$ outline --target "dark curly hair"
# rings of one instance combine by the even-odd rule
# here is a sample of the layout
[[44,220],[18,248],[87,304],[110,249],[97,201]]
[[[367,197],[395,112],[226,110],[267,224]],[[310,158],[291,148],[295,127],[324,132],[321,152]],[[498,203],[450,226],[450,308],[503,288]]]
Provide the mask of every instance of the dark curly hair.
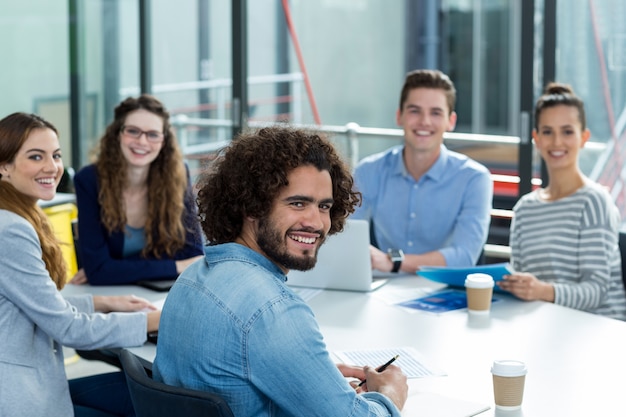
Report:
[[234,140],[199,179],[199,190],[197,199],[202,228],[210,245],[234,241],[241,233],[244,217],[264,218],[269,215],[273,202],[282,188],[288,185],[287,177],[295,169],[301,166],[311,165],[320,170],[327,170],[330,174],[333,186],[333,204],[330,211],[331,225],[329,235],[342,231],[347,217],[353,212],[356,205],[360,204],[361,194],[353,189],[353,179],[348,168],[327,138],[320,133],[296,129],[289,127],[270,127],[243,134]]

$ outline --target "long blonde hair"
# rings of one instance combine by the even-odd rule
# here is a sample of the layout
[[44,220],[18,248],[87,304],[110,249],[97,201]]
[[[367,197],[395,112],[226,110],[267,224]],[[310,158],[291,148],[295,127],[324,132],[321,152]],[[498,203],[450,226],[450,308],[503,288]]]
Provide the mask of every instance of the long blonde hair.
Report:
[[[32,199],[21,192],[8,182],[3,180],[0,173],[0,208],[13,212],[27,220],[34,228],[38,236],[42,251],[42,257],[52,280],[60,291],[66,282],[66,264],[58,240],[53,231],[47,216]],[[17,154],[32,131],[36,129],[49,129],[58,134],[57,130],[54,126],[37,115],[21,113],[14,113],[0,120],[0,164],[13,163]]]
[[127,162],[120,150],[120,132],[129,113],[139,109],[144,109],[160,117],[163,121],[164,142],[158,157],[151,163],[148,178],[148,200],[149,204],[145,229],[146,245],[142,252],[142,256],[151,255],[158,258],[164,253],[170,257],[185,245],[185,227],[183,219],[185,197],[193,198],[185,195],[188,186],[186,170],[176,137],[169,121],[169,114],[161,102],[152,96],[144,94],[136,98],[127,98],[115,108],[115,118],[107,128],[99,143],[99,153],[96,164],[100,183],[99,202],[102,208],[102,221],[108,232],[123,231],[127,221],[122,195],[123,191],[127,184]]

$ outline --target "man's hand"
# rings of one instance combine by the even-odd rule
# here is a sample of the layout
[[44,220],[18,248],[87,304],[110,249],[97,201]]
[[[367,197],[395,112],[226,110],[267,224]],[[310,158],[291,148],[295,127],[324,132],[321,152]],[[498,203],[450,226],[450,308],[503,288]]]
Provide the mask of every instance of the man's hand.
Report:
[[393,263],[389,257],[388,254],[371,245],[370,246],[370,253],[372,268],[382,272],[390,272],[393,267]]
[[[358,392],[379,392],[388,397],[401,411],[405,403],[408,395],[408,389],[407,378],[398,366],[390,365],[382,372],[377,372],[375,368],[369,366],[361,367],[351,366],[343,364],[338,364],[337,367],[344,377],[358,378],[349,384]],[[365,384],[358,386],[362,380],[366,380]]]

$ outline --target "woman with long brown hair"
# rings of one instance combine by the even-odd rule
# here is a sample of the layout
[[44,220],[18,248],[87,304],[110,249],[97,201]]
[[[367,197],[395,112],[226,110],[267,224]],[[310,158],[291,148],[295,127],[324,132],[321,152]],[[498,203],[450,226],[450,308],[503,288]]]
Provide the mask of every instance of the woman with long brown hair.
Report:
[[115,107],[115,117],[100,140],[97,163],[82,168],[76,175],[74,180],[78,209],[79,249],[82,268],[71,282],[98,285],[134,283],[141,280],[174,279],[190,264],[203,255],[202,240],[189,175],[169,120],[169,114],[161,102],[152,96],[144,94],[136,98],[128,98]]
[[[63,346],[89,350],[107,347],[139,346],[146,341],[146,332],[158,329],[160,312],[140,312],[145,309],[155,309],[145,300],[131,296],[118,296],[114,297],[82,295],[64,297],[60,292],[66,281],[66,266],[61,250],[46,216],[37,204],[38,200],[52,200],[63,172],[63,165],[57,130],[52,124],[35,115],[15,113],[0,120],[0,246],[3,252],[0,258],[0,377],[0,416],[48,415],[81,416],[91,415],[95,408],[84,396],[82,405],[72,404],[68,382],[64,371]],[[106,380],[107,386],[120,388],[98,392],[98,396],[112,407],[97,415],[133,415],[122,372],[91,376],[90,383]],[[109,313],[115,311],[128,313]]]
[[620,253],[618,243],[620,220],[619,212],[608,191],[584,175],[579,166],[579,153],[592,135],[587,127],[584,104],[569,85],[552,82],[547,85],[535,108],[535,128],[532,134],[535,145],[546,165],[549,176],[549,184],[522,197],[516,204],[510,234],[512,262],[515,272],[498,283],[501,288],[524,300],[541,300],[621,320],[626,320],[626,295],[622,281]]

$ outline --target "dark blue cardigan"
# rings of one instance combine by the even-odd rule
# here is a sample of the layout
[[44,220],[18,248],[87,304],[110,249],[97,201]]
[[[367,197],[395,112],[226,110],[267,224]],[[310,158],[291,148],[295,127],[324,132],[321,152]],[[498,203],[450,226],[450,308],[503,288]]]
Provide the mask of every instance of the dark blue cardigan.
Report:
[[175,279],[177,275],[175,261],[192,257],[203,254],[202,239],[188,172],[188,185],[185,194],[184,224],[187,230],[185,246],[177,252],[173,258],[164,256],[160,260],[153,257],[143,258],[139,254],[123,258],[124,233],[120,231],[109,233],[101,222],[101,207],[98,201],[99,185],[97,170],[95,165],[88,165],[80,170],[75,176],[74,181],[78,211],[78,242],[81,264],[91,285],[110,285],[134,283],[140,280],[153,279]]

